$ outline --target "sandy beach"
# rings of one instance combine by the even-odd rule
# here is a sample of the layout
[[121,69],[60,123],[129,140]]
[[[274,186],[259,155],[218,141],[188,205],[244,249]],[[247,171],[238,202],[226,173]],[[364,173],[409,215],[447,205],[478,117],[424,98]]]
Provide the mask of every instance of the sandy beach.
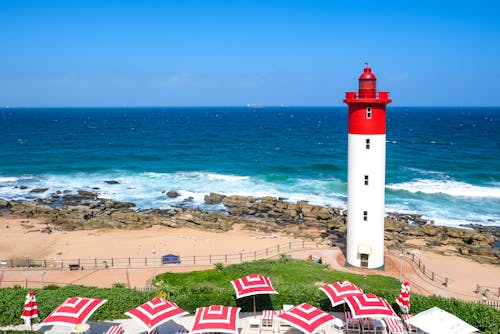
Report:
[[41,219],[33,219],[6,217],[0,217],[0,253],[3,258],[15,257],[37,259],[62,258],[68,259],[113,257],[118,258],[135,257],[139,258],[152,257],[154,250],[158,255],[171,253],[191,256],[196,255],[202,256],[212,254],[238,253],[264,249],[275,245],[294,241],[293,237],[280,234],[272,235],[266,235],[260,232],[243,231],[239,225],[227,232],[216,232],[190,228],[171,228],[159,226],[140,230],[130,230],[110,229],[102,230],[54,231],[50,234],[39,232],[46,226]]
[[[217,255],[257,252],[280,245],[300,242],[291,235],[276,234],[268,235],[259,232],[244,230],[240,225],[235,225],[232,230],[225,232],[215,232],[189,228],[170,228],[158,226],[142,230],[104,230],[54,231],[50,234],[40,232],[45,226],[41,219],[28,219],[23,217],[3,216],[0,220],[0,259],[55,259],[129,258],[149,258],[169,253],[178,254],[181,258],[206,257],[210,254]],[[498,298],[500,266],[481,264],[462,257],[441,255],[430,252],[421,251],[417,254],[427,267],[442,276],[450,278],[450,285],[445,287],[426,278],[404,258],[403,265],[403,278],[413,283],[415,291],[425,294],[435,294],[463,299],[479,299],[483,296],[475,293],[476,285],[490,287],[488,298],[494,299]],[[149,264],[147,268],[109,268],[105,270],[81,270],[71,271],[67,269],[41,270],[35,268],[28,270],[13,270],[2,267],[0,273],[0,287],[19,285],[29,282],[31,287],[39,287],[41,283],[41,274],[44,273],[44,283],[81,284],[108,287],[117,282],[123,282],[132,287],[144,287],[151,279],[153,275],[162,271],[184,271],[208,268],[213,268],[213,265],[202,264],[196,265],[186,263],[163,266],[158,262],[157,266]],[[297,258],[306,258],[309,254],[320,257],[335,270],[349,270],[343,266],[343,253],[336,247],[318,245],[304,249],[294,249],[282,248],[281,253],[288,253]],[[400,261],[399,256],[386,252],[386,271],[371,271],[368,273],[381,274],[399,278]],[[348,269],[361,273],[361,269]]]

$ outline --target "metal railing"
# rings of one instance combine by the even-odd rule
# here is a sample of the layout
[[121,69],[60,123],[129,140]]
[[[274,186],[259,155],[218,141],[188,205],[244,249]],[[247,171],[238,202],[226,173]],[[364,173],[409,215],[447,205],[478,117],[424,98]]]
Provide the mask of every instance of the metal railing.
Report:
[[120,258],[108,257],[98,258],[48,259],[33,259],[27,258],[21,261],[10,259],[4,260],[0,269],[4,268],[15,269],[32,269],[57,270],[68,269],[72,270],[89,269],[128,268],[166,267],[179,265],[186,266],[196,266],[211,265],[216,263],[233,264],[274,257],[284,253],[290,253],[296,250],[301,250],[318,248],[319,244],[315,242],[302,240],[294,242],[285,243],[259,250],[236,253],[215,254],[201,255],[180,255],[180,264],[162,264],[162,256],[154,257],[132,257]]
[[[435,282],[441,284],[446,287],[451,283],[451,279],[447,277],[442,276],[433,271],[423,263],[424,262],[413,253],[407,251],[401,250],[402,254],[406,256],[404,257],[418,268],[420,272],[424,274],[424,276]],[[394,250],[393,252],[395,255],[396,253]]]

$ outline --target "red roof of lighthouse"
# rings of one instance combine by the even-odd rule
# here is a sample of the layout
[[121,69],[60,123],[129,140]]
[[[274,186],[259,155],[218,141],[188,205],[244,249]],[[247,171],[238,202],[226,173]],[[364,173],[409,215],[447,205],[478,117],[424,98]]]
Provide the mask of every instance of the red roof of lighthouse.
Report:
[[376,79],[375,75],[371,72],[371,69],[367,64],[365,68],[364,67],[364,72],[360,75],[359,80],[376,80]]

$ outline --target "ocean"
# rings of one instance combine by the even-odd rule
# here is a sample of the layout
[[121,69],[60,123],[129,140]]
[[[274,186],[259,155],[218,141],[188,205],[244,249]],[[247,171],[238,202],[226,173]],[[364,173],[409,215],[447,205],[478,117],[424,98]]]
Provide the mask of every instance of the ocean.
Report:
[[[125,108],[0,108],[0,198],[18,201],[48,196],[55,191],[95,190],[103,197],[133,202],[140,208],[167,208],[181,204],[215,210],[221,207],[204,205],[204,195],[213,192],[229,195],[274,196],[293,202],[303,199],[315,204],[346,208],[347,198],[347,107],[205,107]],[[500,226],[500,149],[499,145],[500,108],[388,107],[387,135],[386,212],[418,213],[440,225],[456,226],[466,223]],[[173,199],[165,195],[164,190],[177,190],[182,196]],[[33,188],[49,188],[45,193],[31,193]],[[107,184],[112,179],[120,184]]]

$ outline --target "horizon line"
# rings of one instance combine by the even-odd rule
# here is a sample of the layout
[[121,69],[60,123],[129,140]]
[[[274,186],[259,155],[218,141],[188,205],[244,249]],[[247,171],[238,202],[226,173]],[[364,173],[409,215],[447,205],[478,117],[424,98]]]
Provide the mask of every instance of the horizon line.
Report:
[[[102,106],[97,105],[77,106],[4,106],[0,106],[0,110],[7,109],[80,109],[103,108],[115,109],[122,108],[244,108],[254,110],[269,108],[347,108],[347,105],[263,105],[259,104],[253,105],[250,105],[129,105],[124,105],[120,106],[116,105]],[[500,105],[468,105],[464,106],[458,105],[392,105],[387,108],[395,107],[400,108],[500,108]]]

